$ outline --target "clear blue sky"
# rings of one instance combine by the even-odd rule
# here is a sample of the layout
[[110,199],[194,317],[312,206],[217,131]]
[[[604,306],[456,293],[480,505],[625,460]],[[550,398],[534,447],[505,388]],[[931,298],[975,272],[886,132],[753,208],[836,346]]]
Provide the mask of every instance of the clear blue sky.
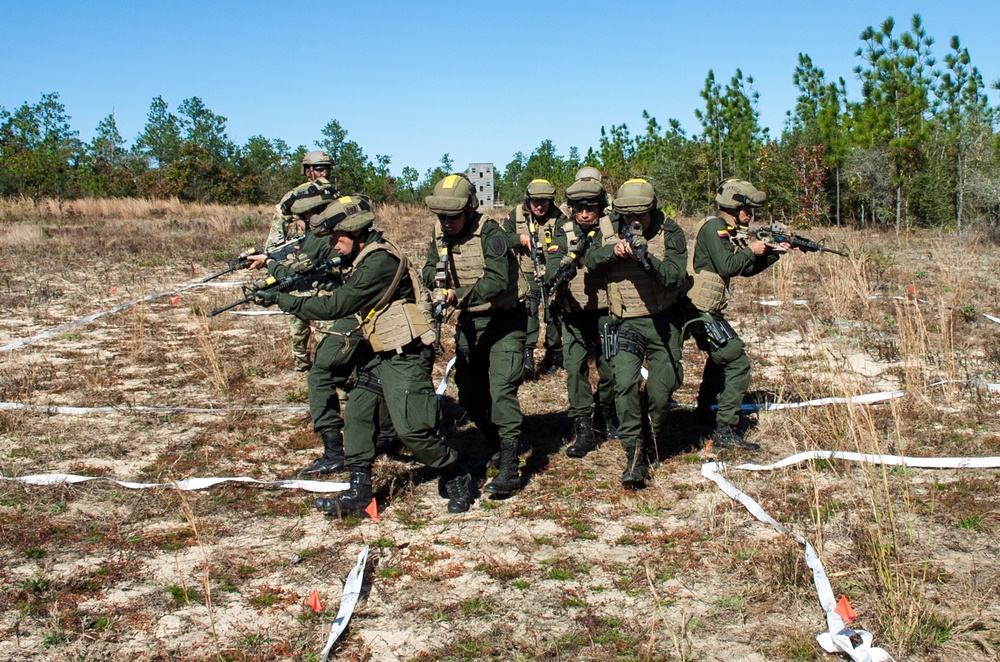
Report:
[[722,85],[739,69],[755,78],[762,124],[778,136],[797,95],[791,78],[800,52],[808,53],[830,81],[844,76],[852,100],[860,95],[853,73],[861,30],[893,15],[898,33],[908,28],[911,15],[920,12],[940,63],[952,35],[957,34],[988,82],[1000,78],[1000,46],[996,35],[1000,5],[995,1],[752,2],[503,2],[279,2],[215,0],[49,1],[3,0],[0,27],[0,104],[9,110],[57,91],[82,139],[89,141],[98,122],[114,110],[121,132],[130,145],[144,126],[151,99],[160,94],[174,110],[185,97],[199,96],[212,111],[227,118],[227,133],[240,145],[255,133],[312,148],[328,120],[337,119],[368,155],[391,154],[394,173],[409,164],[422,173],[448,152],[460,170],[470,161],[493,161],[501,170],[516,151],[528,153],[550,138],[563,156],[574,145],[582,152],[598,143],[601,126],[626,123],[633,133],[641,131],[644,108],[661,122],[676,117],[691,136],[701,130],[693,112],[704,105],[699,95],[710,67]]

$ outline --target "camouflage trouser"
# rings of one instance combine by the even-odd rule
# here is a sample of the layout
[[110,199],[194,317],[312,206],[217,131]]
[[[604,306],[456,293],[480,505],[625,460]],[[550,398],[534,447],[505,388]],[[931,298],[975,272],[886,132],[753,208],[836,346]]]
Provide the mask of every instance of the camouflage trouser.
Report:
[[295,367],[296,369],[307,368],[312,365],[312,361],[309,350],[309,342],[311,335],[311,329],[310,322],[301,319],[293,315],[289,315],[289,324],[291,332],[291,346]]
[[619,331],[619,350],[612,360],[616,398],[616,407],[619,419],[618,431],[624,447],[638,447],[642,445],[642,423],[643,409],[641,395],[642,378],[640,371],[645,358],[648,368],[646,391],[654,441],[659,441],[665,427],[671,395],[684,379],[681,360],[683,315],[679,306],[674,306],[653,316],[623,319]]
[[544,349],[549,350],[562,350],[563,346],[560,323],[558,317],[552,316],[547,305],[541,303],[541,288],[534,288],[524,302],[528,315],[526,329],[526,338],[525,347],[537,348],[538,340],[540,335],[541,321],[545,322],[545,332]]
[[611,363],[604,359],[600,335],[603,322],[607,319],[607,310],[566,312],[560,315],[564,348],[564,366],[567,372],[567,386],[569,402],[568,414],[572,419],[591,416],[594,400],[590,377],[590,358],[596,355],[596,364],[598,372],[597,401],[610,406],[614,404],[614,378]]
[[406,447],[418,461],[434,469],[444,469],[453,465],[458,457],[456,451],[444,445],[437,433],[439,415],[438,400],[431,378],[428,361],[420,354],[403,353],[377,356],[359,371],[358,384],[352,392],[350,406],[345,412],[345,465],[350,466],[371,466],[376,456],[376,440],[384,415],[383,410],[387,407],[397,434]]
[[524,377],[523,357],[526,317],[523,306],[514,308],[479,314],[462,313],[458,322],[458,341],[456,351],[455,382],[458,388],[460,405],[466,410],[470,419],[484,435],[491,446],[498,448],[501,440],[520,441],[522,416],[516,393]]

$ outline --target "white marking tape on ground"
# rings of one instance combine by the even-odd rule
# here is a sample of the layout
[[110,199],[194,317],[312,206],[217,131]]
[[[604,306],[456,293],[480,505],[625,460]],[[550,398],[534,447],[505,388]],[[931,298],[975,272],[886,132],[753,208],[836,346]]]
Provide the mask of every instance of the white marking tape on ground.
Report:
[[[900,390],[886,391],[860,395],[849,398],[839,397],[829,397],[800,402],[788,403],[746,403],[742,405],[742,411],[755,411],[762,410],[767,411],[845,403],[862,404],[868,404],[900,398],[906,395],[908,391]],[[931,387],[955,383],[967,383],[978,388],[983,388],[992,392],[1000,392],[1000,384],[965,380],[943,380],[926,385]],[[713,404],[713,409],[717,408]]]
[[322,652],[321,662],[327,662],[333,645],[346,628],[360,595],[363,583],[364,569],[366,565],[369,551],[369,547],[365,545],[358,556],[357,562],[348,575],[344,584],[342,599],[338,613],[334,621],[325,646]]
[[[807,564],[811,570],[820,603],[826,614],[828,631],[817,636],[817,640],[826,651],[832,653],[844,653],[857,662],[880,662],[893,659],[883,649],[872,646],[873,637],[868,631],[847,629],[841,617],[833,611],[837,604],[828,578],[817,554],[809,542],[769,516],[755,500],[736,488],[720,474],[728,469],[752,471],[767,471],[789,466],[813,459],[840,459],[853,462],[934,469],[977,468],[1000,468],[1000,457],[966,458],[925,458],[833,451],[805,451],[768,465],[744,464],[731,467],[721,462],[703,463],[701,472],[704,477],[716,483],[723,492],[740,503],[758,520],[771,525],[777,530],[790,536],[804,547]],[[857,648],[851,642],[852,635],[860,635],[862,642]]]
[[79,415],[94,413],[155,413],[159,414],[184,413],[225,414],[231,411],[248,412],[283,412],[294,413],[307,411],[307,406],[274,405],[255,407],[223,408],[169,407],[131,406],[101,407],[80,407],[35,405],[7,402],[0,402],[0,411],[24,410],[52,415],[58,414]]
[[108,310],[92,314],[88,316],[53,328],[31,337],[15,341],[0,347],[0,352],[9,351],[49,337],[62,331],[79,325],[93,321],[103,316],[127,309],[137,304],[166,296],[174,295],[184,291],[198,287],[229,287],[242,284],[234,282],[214,283],[215,282],[205,283],[196,282],[179,287],[169,292],[165,292],[152,294],[135,301],[125,303]]
[[249,483],[267,486],[302,490],[318,493],[326,493],[348,490],[349,483],[306,480],[290,480],[264,481],[248,477],[198,478],[198,477],[163,483],[141,483],[115,480],[107,477],[96,477],[56,473],[58,474],[40,474],[15,477],[0,476],[0,480],[14,481],[37,486],[48,486],[79,483],[95,480],[115,483],[129,489],[145,489],[161,487],[175,488],[185,491],[190,491],[206,489],[225,482]]
[[[772,307],[782,305],[784,302],[780,300],[761,300],[757,302],[760,305]],[[810,302],[810,300],[797,299],[787,302],[793,305],[798,306],[808,305]]]
[[1000,318],[987,314],[984,313],[984,317],[985,317],[989,320],[996,323],[1000,323]]
[[447,389],[448,377],[450,373],[454,368],[456,361],[456,357],[452,357],[446,365],[444,374],[436,389],[436,393],[439,398],[443,396]]

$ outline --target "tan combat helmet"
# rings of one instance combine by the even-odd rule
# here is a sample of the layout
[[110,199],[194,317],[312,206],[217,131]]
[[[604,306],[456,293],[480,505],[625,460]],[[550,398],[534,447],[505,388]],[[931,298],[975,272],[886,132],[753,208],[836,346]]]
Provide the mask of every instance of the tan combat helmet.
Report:
[[606,206],[606,192],[599,180],[591,178],[579,179],[569,186],[565,191],[566,198],[570,204],[577,203],[588,203],[593,202],[600,203],[602,207]]
[[715,200],[719,208],[729,210],[735,210],[743,206],[754,208],[762,207],[767,198],[766,193],[760,191],[747,181],[732,178],[726,180],[719,186]]
[[300,173],[305,176],[306,174],[306,169],[316,166],[327,166],[332,169],[335,164],[331,155],[325,151],[313,151],[306,154],[303,158],[300,168]]
[[445,177],[435,185],[432,195],[425,197],[425,203],[431,211],[438,215],[449,216],[455,216],[464,211],[473,211],[478,208],[479,202],[474,185],[468,179],[464,174],[452,174]]
[[547,180],[538,178],[540,179],[533,179],[528,185],[526,189],[526,200],[554,200],[556,190],[554,185]]
[[299,216],[309,211],[323,208],[336,198],[336,190],[330,186],[317,186],[314,181],[297,187],[287,194],[282,206],[284,213]]
[[575,181],[594,180],[601,184],[602,181],[602,174],[596,167],[590,166],[585,166],[578,170],[575,176]]
[[646,179],[635,178],[625,181],[618,190],[616,198],[613,203],[613,210],[619,214],[640,214],[653,211],[657,206],[658,201],[654,187]]
[[376,218],[370,200],[364,196],[342,196],[332,202],[320,213],[314,216],[310,220],[311,231],[318,237],[329,236],[333,231],[350,232],[360,230],[372,224]]

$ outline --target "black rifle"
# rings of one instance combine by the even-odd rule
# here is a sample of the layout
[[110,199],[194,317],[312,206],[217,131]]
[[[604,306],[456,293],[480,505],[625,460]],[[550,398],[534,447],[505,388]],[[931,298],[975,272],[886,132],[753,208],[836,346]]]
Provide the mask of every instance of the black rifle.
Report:
[[211,311],[209,316],[214,316],[244,304],[252,302],[259,294],[267,292],[287,292],[311,284],[323,273],[340,265],[342,258],[338,257],[324,259],[317,263],[305,260],[299,263],[298,270],[279,279],[271,275],[256,281],[252,285],[243,285],[244,298]]
[[628,225],[624,218],[621,222],[621,232],[631,248],[633,253],[636,257],[642,269],[648,271],[652,269],[652,265],[649,261],[647,253],[647,246],[644,244],[640,245],[636,239],[643,236],[642,224],[637,220]]
[[573,279],[583,262],[585,256],[591,245],[597,229],[586,234],[583,239],[579,241],[575,249],[568,252],[571,262],[561,263],[553,280],[550,291],[549,304],[550,310],[558,310],[563,305],[569,281]]
[[[253,247],[250,247],[235,258],[227,261],[229,267],[219,272],[202,279],[200,282],[205,283],[221,276],[235,271],[249,268],[251,264],[249,257],[259,252]],[[302,243],[302,237],[296,237],[265,252],[265,254],[268,258],[272,258],[280,262],[284,261],[290,255],[300,250]]]
[[538,225],[533,218],[528,220],[529,238],[529,247],[534,267],[534,279],[540,290],[542,303],[547,305],[548,297],[547,289],[544,283],[544,256],[543,249],[539,246],[537,233]]
[[829,252],[849,258],[847,253],[825,247],[825,239],[820,242],[813,241],[806,237],[792,233],[786,231],[778,225],[770,225],[751,230],[757,238],[770,244],[787,243],[803,252]]
[[447,308],[447,301],[449,274],[449,249],[447,244],[443,242],[444,246],[440,258],[436,266],[435,283],[435,289],[443,290],[444,295],[444,299],[434,302],[432,313],[435,324],[435,333],[434,348],[435,352],[439,354],[443,352],[441,344],[441,335]]

